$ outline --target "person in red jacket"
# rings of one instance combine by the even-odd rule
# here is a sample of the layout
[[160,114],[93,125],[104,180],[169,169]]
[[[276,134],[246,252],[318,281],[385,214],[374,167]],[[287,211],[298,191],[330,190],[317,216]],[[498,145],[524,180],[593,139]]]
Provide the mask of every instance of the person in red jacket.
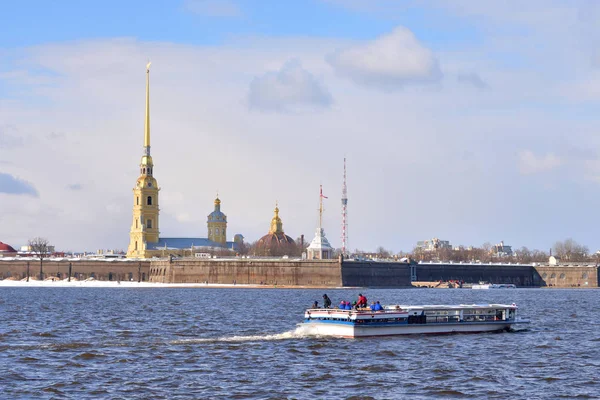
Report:
[[360,293],[359,294],[357,304],[357,308],[364,308],[368,306],[367,299],[367,298]]

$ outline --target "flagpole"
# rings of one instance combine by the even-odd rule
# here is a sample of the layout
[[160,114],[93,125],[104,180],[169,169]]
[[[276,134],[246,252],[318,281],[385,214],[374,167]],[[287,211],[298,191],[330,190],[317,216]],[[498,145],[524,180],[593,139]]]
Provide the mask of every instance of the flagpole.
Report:
[[320,185],[320,198],[319,217],[319,232],[321,232],[322,228],[322,221],[323,205],[323,201],[322,203],[323,198],[322,189],[322,185]]

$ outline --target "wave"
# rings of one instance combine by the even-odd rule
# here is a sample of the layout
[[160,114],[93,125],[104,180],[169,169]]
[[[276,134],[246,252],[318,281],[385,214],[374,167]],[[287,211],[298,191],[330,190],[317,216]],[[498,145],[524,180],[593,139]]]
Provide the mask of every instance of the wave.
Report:
[[309,337],[319,336],[307,326],[300,326],[293,330],[277,334],[261,335],[235,336],[211,338],[204,338],[182,339],[169,342],[171,344],[182,344],[205,343],[212,343],[225,342],[229,343],[234,342],[247,342],[270,341],[296,339],[303,339]]

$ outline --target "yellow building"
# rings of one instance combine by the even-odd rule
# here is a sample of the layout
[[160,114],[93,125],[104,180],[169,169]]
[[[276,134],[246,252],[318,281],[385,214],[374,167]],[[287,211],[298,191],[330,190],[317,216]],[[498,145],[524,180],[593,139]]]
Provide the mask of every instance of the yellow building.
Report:
[[221,200],[217,197],[214,202],[214,211],[209,215],[207,220],[208,238],[163,238],[159,236],[159,188],[156,180],[153,175],[153,162],[150,149],[150,115],[149,92],[149,72],[150,62],[146,69],[146,100],[143,156],[140,165],[140,175],[133,190],[133,217],[130,232],[130,240],[127,253],[127,258],[140,258],[178,256],[192,256],[197,252],[217,250],[228,250],[232,252],[238,252],[243,246],[243,236],[239,234],[235,235],[233,241],[227,241],[227,217],[221,210]]
[[214,211],[208,215],[207,219],[208,233],[208,240],[216,243],[225,244],[226,240],[227,217],[220,209],[221,200],[217,197],[214,202]]
[[146,105],[145,114],[144,147],[140,165],[140,175],[133,190],[133,219],[130,232],[130,241],[126,257],[143,258],[150,256],[147,251],[149,243],[158,243],[159,239],[159,202],[158,196],[160,188],[159,188],[156,180],[153,176],[153,163],[151,155],[150,136],[149,72],[150,63],[148,63],[146,70]]

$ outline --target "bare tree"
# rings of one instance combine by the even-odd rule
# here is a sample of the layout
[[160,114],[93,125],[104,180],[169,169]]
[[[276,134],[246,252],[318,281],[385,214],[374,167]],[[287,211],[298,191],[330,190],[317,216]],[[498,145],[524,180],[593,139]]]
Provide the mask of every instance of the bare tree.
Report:
[[530,250],[526,247],[524,246],[519,249],[515,250],[515,258],[517,262],[521,264],[525,264],[531,262],[532,260],[532,254]]
[[39,257],[40,263],[40,281],[44,280],[43,279],[43,259],[49,255],[49,241],[45,238],[40,237],[36,237],[28,241],[30,250]]
[[390,257],[390,251],[386,250],[383,246],[379,246],[376,251],[378,257],[381,258],[386,259]]
[[553,247],[553,250],[556,256],[562,258],[563,260],[572,262],[575,261],[584,261],[588,256],[589,250],[587,246],[581,245],[575,241],[571,237],[562,242],[560,241],[556,242]]

